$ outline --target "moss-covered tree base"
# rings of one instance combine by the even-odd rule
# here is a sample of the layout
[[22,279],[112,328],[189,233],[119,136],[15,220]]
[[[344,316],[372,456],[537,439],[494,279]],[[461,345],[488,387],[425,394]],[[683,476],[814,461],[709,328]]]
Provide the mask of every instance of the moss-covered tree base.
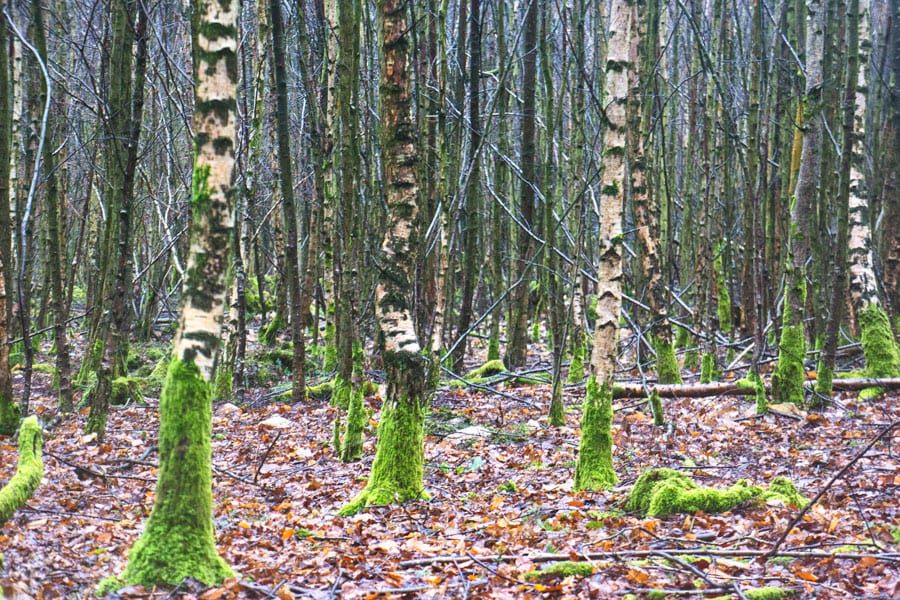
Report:
[[804,390],[805,372],[804,359],[806,351],[804,333],[802,325],[783,325],[779,347],[778,363],[772,378],[772,398],[779,403],[792,403],[801,407],[804,402]]
[[266,346],[272,346],[276,343],[278,336],[286,327],[286,322],[284,318],[281,314],[276,314],[272,321],[265,327],[260,329],[258,335],[258,339],[260,343]]
[[0,394],[0,435],[13,435],[19,427],[20,413],[18,405],[14,400],[11,395],[5,394]]
[[562,396],[562,380],[556,379],[553,383],[548,419],[549,423],[552,427],[561,427],[565,425],[565,409]]
[[340,455],[342,462],[351,462],[361,459],[363,452],[363,436],[366,420],[366,411],[363,402],[363,391],[361,387],[352,391],[350,395],[346,426],[344,431],[343,442]]
[[709,352],[711,353],[704,353],[702,357],[700,383],[710,383],[718,380],[720,375],[718,367],[715,353]]
[[583,408],[579,453],[576,467],[574,487],[578,490],[594,491],[607,489],[615,485],[617,478],[613,468],[612,457],[612,389],[605,383],[600,387],[592,374],[588,379]]
[[420,499],[425,500],[431,498],[424,488],[424,430],[425,408],[423,398],[401,398],[386,400],[378,430],[378,440],[376,453],[368,483],[362,492],[338,512],[342,516],[350,516],[369,506],[382,505]]
[[571,361],[569,366],[566,383],[571,385],[580,384],[584,378],[584,344],[580,343],[576,343],[573,352]]
[[654,342],[654,348],[656,352],[656,370],[658,382],[662,384],[682,384],[683,382],[680,373],[673,344],[657,338]]
[[141,585],[148,587],[159,585],[177,585],[189,577],[208,585],[218,585],[234,573],[216,551],[212,517],[211,452],[211,385],[203,379],[198,368],[193,363],[172,359],[160,403],[159,459],[160,465],[156,502],[143,534],[131,550],[127,567],[117,581],[127,585]]
[[42,430],[35,416],[30,416],[23,420],[19,430],[18,447],[18,461],[15,473],[0,491],[0,527],[34,494],[44,474],[42,456]]
[[664,468],[655,468],[644,471],[635,483],[629,495],[626,505],[627,510],[640,513],[649,517],[663,517],[675,513],[692,513],[700,511],[708,513],[716,513],[728,511],[743,503],[753,499],[763,500],[776,499],[795,506],[804,506],[807,501],[799,492],[789,479],[782,477],[775,477],[767,489],[753,485],[745,480],[740,480],[730,487],[723,489],[708,487],[697,484],[688,475],[676,470]]
[[492,337],[489,342],[487,357],[488,362],[501,359],[500,348],[500,340],[496,337]]
[[[888,316],[882,307],[876,304],[871,304],[859,313],[861,340],[865,361],[865,376],[873,378],[890,378],[900,376],[900,352],[895,341]],[[884,393],[883,388],[866,388],[859,393],[859,398],[863,400],[875,398]]]
[[648,401],[654,420],[654,425],[661,427],[665,425],[665,417],[661,399],[657,390],[653,389],[650,394]]

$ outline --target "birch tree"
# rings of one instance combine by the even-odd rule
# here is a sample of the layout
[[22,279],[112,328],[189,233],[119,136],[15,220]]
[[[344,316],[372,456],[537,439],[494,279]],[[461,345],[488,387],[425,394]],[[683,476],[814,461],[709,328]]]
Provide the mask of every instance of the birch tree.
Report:
[[389,225],[383,239],[381,269],[375,293],[375,311],[379,329],[378,336],[387,382],[387,393],[382,407],[376,453],[367,485],[359,495],[341,510],[342,515],[354,514],[366,506],[429,498],[424,486],[424,420],[429,390],[426,363],[413,321],[413,280],[419,236],[416,128],[411,114],[413,65],[410,59],[411,34],[407,18],[409,0],[379,0],[377,6],[380,29],[381,57],[380,73],[383,174]]
[[611,431],[613,383],[615,377],[619,322],[622,305],[623,258],[622,253],[622,221],[625,195],[626,107],[628,100],[631,44],[637,42],[631,31],[634,13],[627,0],[613,0],[609,15],[609,38],[604,89],[604,101],[607,129],[605,134],[600,206],[599,256],[597,265],[598,287],[591,368],[582,410],[581,436],[574,483],[576,490],[597,490],[611,487],[617,481],[612,462],[612,435]]
[[128,565],[122,576],[101,585],[101,592],[133,583],[151,587],[162,584],[177,585],[189,577],[209,585],[220,583],[233,572],[216,551],[213,528],[211,472],[211,407],[213,366],[222,328],[226,288],[225,274],[233,228],[234,165],[237,73],[237,19],[240,3],[236,0],[196,0],[192,23],[195,100],[193,123],[195,151],[191,201],[192,219],[191,238],[181,311],[170,364],[160,400],[159,471],[155,504],[143,533],[130,552]]

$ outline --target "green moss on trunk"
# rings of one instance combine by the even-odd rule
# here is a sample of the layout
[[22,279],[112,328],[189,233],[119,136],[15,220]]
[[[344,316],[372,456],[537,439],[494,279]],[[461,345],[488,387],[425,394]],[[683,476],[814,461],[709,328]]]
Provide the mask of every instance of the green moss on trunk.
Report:
[[208,585],[220,584],[224,579],[233,575],[232,570],[216,552],[213,527],[211,469],[211,386],[193,363],[172,358],[160,402],[159,467],[156,502],[143,534],[131,550],[128,565],[120,580],[126,584],[150,587],[161,584],[178,585],[188,576]]
[[18,448],[18,462],[16,472],[0,491],[0,526],[6,523],[13,514],[32,496],[39,485],[43,476],[42,447],[42,430],[35,416],[30,416],[23,420],[19,431]]
[[804,333],[802,325],[784,325],[782,328],[777,367],[772,377],[772,391],[773,399],[777,402],[791,402],[799,406],[804,403],[804,388],[805,374],[804,359],[806,351]]
[[562,380],[558,378],[553,382],[549,412],[549,424],[553,427],[561,427],[565,425],[565,411],[562,396]]
[[388,400],[382,410],[376,453],[367,485],[361,493],[340,511],[340,516],[350,516],[368,506],[430,498],[424,488],[424,428],[425,408],[424,397],[399,395],[396,399]]
[[679,384],[683,383],[675,354],[674,347],[671,342],[666,342],[659,338],[654,339],[654,346],[656,353],[656,369],[658,382],[662,384]]
[[661,427],[665,425],[665,419],[662,402],[657,390],[652,390],[648,399],[653,416],[655,425]]
[[7,393],[0,393],[0,435],[13,435],[19,426],[20,414],[18,405],[14,400],[11,394]]
[[637,512],[649,517],[663,517],[675,513],[691,513],[701,511],[708,513],[724,512],[752,499],[764,500],[777,499],[794,506],[804,506],[807,501],[790,481],[783,477],[774,477],[768,489],[753,485],[745,480],[740,480],[728,488],[720,489],[699,485],[683,472],[665,468],[653,468],[643,472],[633,486],[626,503],[626,510]]
[[817,367],[817,377],[815,389],[816,395],[819,396],[830,397],[833,391],[833,385],[834,371],[829,367],[820,361]]
[[700,383],[708,383],[719,380],[719,371],[716,359],[715,353],[709,352],[711,353],[704,353],[702,359]]
[[579,342],[574,345],[572,357],[569,367],[566,383],[572,385],[578,384],[582,382],[584,378],[584,344]]
[[500,360],[500,343],[498,337],[491,337],[488,348],[487,359],[489,361]]
[[351,393],[351,386],[350,382],[346,381],[339,375],[334,378],[332,391],[330,401],[331,405],[345,410],[349,408]]
[[265,327],[260,329],[258,337],[260,343],[266,346],[273,346],[277,340],[279,334],[285,329],[286,325],[285,318],[279,313],[276,314],[272,321]]
[[617,481],[612,462],[612,434],[611,430],[612,414],[612,391],[606,383],[599,387],[595,377],[591,375],[588,379],[582,415],[580,444],[574,483],[575,489],[593,491],[611,488]]
[[[865,372],[867,377],[878,378],[887,378],[900,376],[900,352],[895,341],[888,316],[882,307],[876,304],[871,304],[858,313],[861,333],[861,339],[865,360]],[[859,399],[867,399],[875,397],[885,392],[882,388],[867,388],[859,393]]]
[[366,419],[365,408],[363,402],[363,389],[360,387],[352,391],[350,396],[349,405],[343,443],[341,451],[341,458],[342,462],[352,462],[358,460],[362,457],[363,449],[363,435]]

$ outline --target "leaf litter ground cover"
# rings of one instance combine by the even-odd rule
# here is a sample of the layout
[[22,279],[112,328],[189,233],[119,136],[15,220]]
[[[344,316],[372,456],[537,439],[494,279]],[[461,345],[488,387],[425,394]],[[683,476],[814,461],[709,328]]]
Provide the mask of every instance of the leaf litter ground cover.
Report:
[[[621,485],[606,493],[575,493],[572,486],[582,388],[566,388],[567,422],[563,429],[548,428],[545,416],[550,388],[539,385],[506,388],[517,399],[456,389],[439,391],[428,420],[426,485],[433,500],[371,509],[351,518],[339,518],[336,512],[362,488],[372,460],[380,398],[366,399],[372,415],[362,462],[340,464],[330,446],[333,409],[323,400],[300,405],[271,404],[255,389],[246,406],[216,405],[213,428],[215,518],[219,552],[242,576],[213,591],[185,584],[173,597],[371,598],[392,593],[418,597],[622,597],[629,592],[643,598],[678,592],[680,597],[728,596],[765,586],[779,586],[807,598],[896,597],[900,594],[900,564],[866,555],[897,552],[900,545],[900,473],[896,430],[837,481],[790,534],[781,550],[813,552],[816,556],[763,559],[747,551],[767,551],[798,511],[776,502],[715,515],[672,515],[664,519],[646,519],[622,511],[629,488],[643,468],[664,466],[683,470],[704,485],[727,486],[742,478],[761,484],[784,474],[809,498],[886,424],[900,419],[897,396],[861,403],[849,395],[823,413],[754,418],[750,400],[730,397],[666,401],[667,429],[656,428],[644,402],[619,401],[614,421],[615,463]],[[0,532],[3,593],[47,597],[89,597],[98,580],[121,571],[153,503],[157,409],[155,400],[114,410],[103,445],[81,435],[84,417],[53,420],[49,376],[38,374],[36,412],[46,414],[45,481],[33,499]],[[533,574],[555,559],[589,562],[592,574],[565,577]],[[15,469],[15,447],[9,438],[0,440],[0,476],[5,481]],[[170,597],[170,592],[130,588],[122,597]],[[854,554],[855,558],[836,558],[834,552]]]

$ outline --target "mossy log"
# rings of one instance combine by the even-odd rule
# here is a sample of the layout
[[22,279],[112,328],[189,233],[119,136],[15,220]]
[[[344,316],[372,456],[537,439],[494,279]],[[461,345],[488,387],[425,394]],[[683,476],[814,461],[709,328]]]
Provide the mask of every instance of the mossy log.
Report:
[[[682,385],[668,384],[663,384],[652,386],[646,386],[639,384],[615,384],[613,391],[613,398],[642,398],[647,397],[648,392],[656,391],[661,398],[683,397],[690,398],[708,397],[722,395],[756,395],[756,389],[751,382],[742,379],[730,382],[715,382],[704,384],[686,384]],[[856,391],[874,387],[878,387],[888,390],[900,390],[900,377],[893,378],[874,379],[868,378],[834,379],[833,386],[834,391]],[[812,389],[816,385],[816,380],[807,380],[804,385],[808,389]],[[765,387],[767,391],[771,391],[771,384],[766,382]]]
[[39,485],[43,476],[42,445],[42,430],[35,416],[31,416],[23,420],[19,431],[18,448],[18,462],[15,474],[0,491],[0,526],[6,523],[13,514],[32,496]]

